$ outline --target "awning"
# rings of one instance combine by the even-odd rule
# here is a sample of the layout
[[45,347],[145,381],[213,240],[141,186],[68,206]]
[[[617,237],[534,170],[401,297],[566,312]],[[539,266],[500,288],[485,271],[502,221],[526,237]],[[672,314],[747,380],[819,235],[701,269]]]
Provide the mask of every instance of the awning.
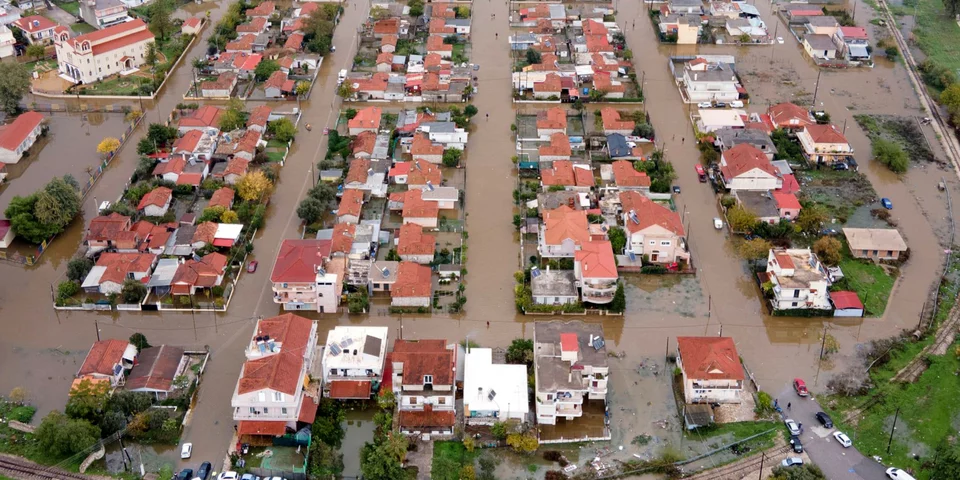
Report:
[[239,421],[237,431],[239,435],[280,436],[286,434],[286,423],[281,421]]
[[314,399],[308,396],[304,396],[299,414],[298,415],[298,422],[300,422],[312,424],[316,417],[318,409],[318,405]]
[[857,294],[851,291],[837,291],[835,292],[830,292],[830,297],[833,302],[835,308],[840,310],[847,309],[863,309],[864,307]]
[[369,399],[372,385],[371,381],[338,380],[331,382],[329,398],[342,399]]

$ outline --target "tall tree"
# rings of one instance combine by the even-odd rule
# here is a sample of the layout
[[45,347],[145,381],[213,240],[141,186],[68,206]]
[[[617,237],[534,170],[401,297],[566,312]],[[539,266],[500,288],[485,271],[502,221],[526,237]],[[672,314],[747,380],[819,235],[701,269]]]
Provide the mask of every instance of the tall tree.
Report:
[[156,43],[152,42],[147,46],[146,53],[144,59],[144,63],[152,67],[156,66],[159,60],[158,55],[158,51]]
[[952,17],[954,17],[960,13],[960,0],[943,0],[944,5],[947,13]]
[[66,456],[75,454],[95,445],[100,437],[100,429],[86,421],[71,419],[59,411],[54,410],[44,418],[34,434],[39,445],[45,452],[58,456]]
[[161,42],[166,40],[175,27],[171,18],[171,10],[167,2],[156,2],[148,8],[150,8],[150,17],[149,28],[158,37]]
[[30,74],[22,64],[17,62],[0,62],[0,107],[9,114],[16,114],[20,99],[30,90]]
[[36,61],[38,61],[46,55],[46,49],[44,45],[40,44],[30,44],[26,50],[26,56],[31,57]]

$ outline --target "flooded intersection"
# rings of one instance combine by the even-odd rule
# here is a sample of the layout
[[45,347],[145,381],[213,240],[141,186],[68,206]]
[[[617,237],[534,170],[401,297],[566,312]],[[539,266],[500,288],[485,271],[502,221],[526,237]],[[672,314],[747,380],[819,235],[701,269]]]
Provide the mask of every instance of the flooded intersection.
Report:
[[[884,317],[832,323],[831,319],[786,319],[765,316],[758,292],[724,234],[710,227],[717,213],[712,190],[698,182],[693,167],[699,155],[694,145],[692,128],[666,64],[669,55],[697,52],[735,54],[753,100],[750,110],[759,110],[776,101],[812,95],[818,72],[804,57],[795,42],[767,47],[699,46],[695,48],[660,45],[640,1],[618,3],[618,19],[640,19],[635,28],[624,29],[638,69],[643,71],[646,105],[667,157],[676,167],[683,192],[677,204],[689,220],[690,241],[698,276],[679,280],[630,277],[627,290],[627,314],[623,317],[585,318],[603,323],[610,351],[624,352],[624,357],[611,360],[614,446],[625,445],[622,457],[637,452],[629,447],[632,437],[645,432],[671,445],[679,438],[678,424],[663,428],[654,423],[675,412],[666,376],[645,375],[636,366],[651,361],[662,367],[676,335],[730,335],[760,383],[774,390],[794,376],[814,378],[821,331],[828,327],[841,346],[837,369],[858,342],[888,335],[915,324],[942,262],[943,243],[950,235],[944,196],[934,185],[945,176],[954,198],[960,190],[951,172],[932,165],[916,166],[901,180],[869,160],[870,143],[852,117],[855,113],[920,114],[902,65],[880,65],[872,70],[824,71],[816,97],[838,125],[843,123],[864,172],[877,190],[897,204],[896,216],[914,253],[902,273]],[[195,457],[220,462],[234,429],[228,399],[239,374],[243,348],[256,317],[278,314],[267,277],[281,239],[298,237],[295,207],[309,185],[315,163],[326,150],[325,137],[303,132],[297,138],[297,149],[282,169],[265,228],[257,235],[255,255],[263,264],[259,272],[241,279],[238,293],[227,314],[117,313],[58,312],[51,310],[49,293],[81,239],[83,227],[78,219],[33,268],[25,269],[0,262],[0,322],[8,333],[0,341],[0,392],[24,385],[39,406],[38,419],[52,409],[62,409],[71,379],[90,344],[98,338],[125,338],[139,330],[154,344],[209,345],[214,355],[200,390],[200,401],[182,438],[195,444]],[[512,273],[519,268],[519,241],[511,222],[516,174],[510,159],[515,150],[509,127],[518,108],[532,112],[535,108],[511,104],[509,45],[498,34],[508,35],[506,3],[480,0],[474,3],[473,44],[472,61],[480,64],[478,108],[466,171],[466,217],[469,240],[466,313],[459,315],[403,315],[402,324],[405,338],[445,338],[451,342],[467,338],[483,346],[503,347],[516,337],[531,338],[533,317],[518,316],[514,309]],[[336,71],[350,66],[357,28],[367,14],[365,2],[348,3],[334,42],[342,48],[325,60],[311,99],[303,102],[304,122],[325,126],[336,118]],[[136,164],[135,143],[145,133],[143,125],[84,203],[85,222],[94,215],[94,195],[103,200],[117,195]],[[189,85],[189,69],[176,70],[157,102],[147,102],[147,121],[166,116]],[[322,333],[340,323],[390,326],[391,341],[398,336],[402,319],[386,316],[313,316]],[[771,68],[779,72],[769,78],[791,77],[795,86],[769,80],[760,73]],[[214,3],[213,22],[224,12],[227,2]],[[206,44],[198,41],[187,58],[199,57]],[[757,7],[770,22],[770,4],[758,1]],[[16,185],[12,183],[1,195],[5,203]],[[817,381],[821,387],[829,372],[824,370]]]

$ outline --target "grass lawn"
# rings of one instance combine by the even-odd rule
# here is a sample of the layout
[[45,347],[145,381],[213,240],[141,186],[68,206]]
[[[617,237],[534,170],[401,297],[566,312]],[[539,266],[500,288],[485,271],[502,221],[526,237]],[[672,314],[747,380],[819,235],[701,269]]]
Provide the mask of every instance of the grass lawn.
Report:
[[804,182],[800,195],[801,200],[816,202],[826,208],[829,214],[844,224],[856,208],[873,201],[878,196],[872,185],[866,177],[858,172],[848,171],[837,171],[827,168],[822,169],[800,170],[795,171],[796,177]]
[[271,162],[278,162],[282,161],[284,157],[284,153],[283,152],[273,151],[266,151],[265,153]]
[[[940,0],[918,0],[916,25],[913,32],[919,46],[926,56],[936,63],[953,71],[960,69],[960,29],[954,19],[944,13],[944,3]],[[913,8],[903,7],[903,13],[913,14]]]
[[61,3],[57,4],[58,7],[72,14],[73,16],[78,17],[80,16],[79,10],[80,10],[79,6],[79,2],[69,2],[65,3]]
[[82,22],[77,22],[70,26],[72,30],[79,35],[89,33],[96,31],[96,28],[86,23]]
[[476,449],[472,452],[467,451],[462,442],[454,441],[438,441],[434,443],[434,449],[432,463],[432,478],[439,480],[458,480],[461,467],[468,465],[473,465],[475,458],[479,455],[480,451]]
[[[782,424],[772,421],[756,421],[754,422],[740,422],[721,424],[716,424],[712,426],[684,432],[685,436],[693,440],[708,439],[723,436],[732,436],[726,443],[740,440],[775,428],[782,427]],[[769,438],[771,442],[779,431],[775,430],[762,438]]]
[[896,277],[887,274],[883,267],[872,262],[865,262],[846,256],[839,265],[844,275],[843,279],[834,284],[834,290],[840,290],[849,289],[856,292],[865,308],[865,316],[882,316],[895,281]]
[[52,70],[56,70],[58,65],[56,60],[47,59],[43,60],[25,63],[24,67],[30,72],[36,71],[40,73]]
[[[123,77],[110,79],[105,81],[92,84],[88,84],[84,86],[87,95],[136,95],[138,90],[138,85],[134,75],[130,77]],[[148,78],[141,81],[145,84],[149,83]]]
[[452,52],[452,60],[456,63],[461,63],[468,62],[469,58],[465,55],[465,51],[466,45],[462,43],[457,44],[453,45]]
[[272,148],[283,149],[287,147],[286,143],[281,142],[275,139],[270,139],[267,143],[266,149],[267,148]]

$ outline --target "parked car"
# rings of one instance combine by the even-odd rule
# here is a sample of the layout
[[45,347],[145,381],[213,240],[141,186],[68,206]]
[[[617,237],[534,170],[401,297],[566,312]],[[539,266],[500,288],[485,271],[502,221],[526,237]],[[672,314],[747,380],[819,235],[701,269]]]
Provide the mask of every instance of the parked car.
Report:
[[793,380],[793,385],[794,389],[799,396],[804,397],[809,395],[807,388],[804,381],[798,377]]
[[727,104],[723,102],[717,102],[716,105],[717,108],[726,108],[727,106]]
[[237,472],[233,471],[224,471],[219,475],[218,480],[238,480],[238,476]]
[[833,170],[842,171],[850,170],[847,164],[843,162],[837,162],[833,164]]
[[777,42],[780,44],[784,44],[784,38],[778,36],[777,38]]
[[886,474],[890,479],[897,480],[916,480],[913,476],[902,470],[897,468],[889,468],[886,470]]
[[798,466],[803,464],[803,461],[801,457],[788,457],[781,462],[781,465],[784,467]]
[[744,107],[744,103],[742,101],[738,100],[734,101],[732,101],[731,100],[730,105],[732,108],[742,108]]
[[831,418],[824,412],[818,412],[815,416],[818,421],[826,428],[833,428],[833,423]]
[[798,424],[794,420],[790,419],[785,419],[784,423],[788,429],[789,433],[792,435],[799,435],[801,432]]
[[675,184],[672,188],[673,193],[675,194],[679,194],[681,193],[681,189],[680,186],[676,185]]
[[244,473],[240,478],[240,480],[261,480],[261,477],[248,473]]
[[191,480],[194,478],[192,469],[187,468],[180,471],[177,476],[175,480]]
[[794,452],[797,453],[803,453],[803,447],[799,436],[795,435],[791,435],[790,439],[790,443]]
[[884,208],[889,209],[887,210],[893,209],[893,205],[891,199],[885,197],[881,199],[881,203]]
[[713,221],[715,229],[722,230],[724,225],[722,219],[719,217],[714,217]]
[[187,459],[191,457],[192,453],[192,443],[184,443],[182,446],[180,455],[182,460],[183,459]]
[[848,448],[852,446],[852,442],[848,436],[842,432],[836,431],[833,435],[837,442],[841,444],[844,448]]
[[474,71],[478,71],[480,68],[479,64],[473,64],[473,69]]
[[258,266],[258,261],[256,260],[252,260],[254,261],[249,262],[247,268],[247,272],[250,273],[255,273],[256,270]]
[[713,106],[711,102],[701,102],[699,103],[698,104],[698,108],[705,109],[713,108],[711,107]]
[[196,478],[200,478],[202,480],[207,480],[211,472],[212,466],[210,462],[203,462],[200,466],[197,472]]

